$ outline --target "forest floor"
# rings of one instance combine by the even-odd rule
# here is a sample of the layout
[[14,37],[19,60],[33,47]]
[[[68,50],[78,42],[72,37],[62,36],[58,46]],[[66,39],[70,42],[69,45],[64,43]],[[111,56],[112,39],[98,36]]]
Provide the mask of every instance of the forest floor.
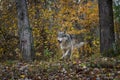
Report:
[[7,60],[9,61],[0,62],[0,80],[120,80],[120,66],[119,62],[112,58],[100,58],[102,59],[91,60],[87,60],[81,61],[83,60],[67,61],[36,61],[27,63],[22,61],[15,61]]

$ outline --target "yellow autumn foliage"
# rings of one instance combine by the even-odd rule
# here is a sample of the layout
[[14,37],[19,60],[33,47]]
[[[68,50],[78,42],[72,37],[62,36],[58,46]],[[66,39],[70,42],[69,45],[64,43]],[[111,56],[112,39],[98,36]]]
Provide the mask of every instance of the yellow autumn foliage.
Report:
[[[51,1],[51,3],[44,2],[46,1],[44,0],[37,1],[40,3],[34,3],[34,1],[32,0],[28,0],[28,10],[30,25],[32,27],[32,31],[34,39],[34,43],[35,51],[37,54],[38,52],[40,56],[45,59],[47,58],[56,57],[56,56],[59,57],[61,56],[57,56],[61,53],[57,39],[57,33],[60,29],[61,30],[67,29],[67,32],[70,34],[79,34],[84,33],[85,35],[85,39],[87,40],[89,39],[93,41],[92,46],[86,45],[85,50],[86,48],[86,53],[97,53],[98,51],[99,44],[98,41],[99,40],[97,35],[94,36],[95,33],[92,31],[95,31],[98,26],[98,9],[97,0],[95,0],[95,2],[88,1],[87,3],[84,3],[84,0],[80,0],[82,1],[78,4],[77,4],[72,0],[59,0],[55,2],[53,1]],[[10,53],[15,52],[16,54],[15,49],[17,48],[18,50],[18,46],[15,46],[19,44],[18,39],[8,40],[7,43],[5,39],[4,41],[3,35],[14,35],[18,37],[17,18],[16,10],[16,6],[14,2],[13,3],[9,3],[11,2],[7,0],[4,0],[2,5],[4,10],[1,11],[2,17],[0,17],[0,21],[2,21],[2,23],[0,25],[0,31],[2,30],[0,37],[1,37],[0,42],[3,41],[2,46],[0,44],[0,52],[6,53]],[[9,45],[13,47],[10,48],[5,45]],[[9,4],[12,4],[12,7],[9,8]],[[74,52],[77,53],[77,50]],[[78,58],[78,55],[74,55],[77,56]],[[49,54],[51,55],[48,55]],[[47,57],[46,56],[47,54]]]

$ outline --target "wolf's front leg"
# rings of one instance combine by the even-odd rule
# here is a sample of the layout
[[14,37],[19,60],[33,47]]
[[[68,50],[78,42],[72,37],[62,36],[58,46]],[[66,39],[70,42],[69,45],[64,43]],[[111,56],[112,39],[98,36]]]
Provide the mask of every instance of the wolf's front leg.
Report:
[[62,55],[61,59],[67,58],[66,57],[69,51],[69,48],[64,54],[63,52],[63,57]]
[[71,50],[69,49],[64,53],[63,54],[63,55],[61,59],[63,59],[70,58],[71,54]]

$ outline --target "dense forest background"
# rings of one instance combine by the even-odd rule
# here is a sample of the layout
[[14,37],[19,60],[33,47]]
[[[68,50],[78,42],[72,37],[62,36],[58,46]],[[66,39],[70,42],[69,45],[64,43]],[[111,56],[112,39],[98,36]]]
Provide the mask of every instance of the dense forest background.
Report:
[[[57,41],[57,32],[61,30],[67,29],[67,32],[71,34],[82,34],[85,36],[85,40],[87,41],[91,41],[91,43],[85,47],[86,54],[88,55],[100,53],[99,46],[100,48],[100,43],[99,28],[99,24],[98,5],[98,1],[96,0],[49,0],[27,0],[28,13],[30,26],[32,30],[34,42],[34,47],[37,58],[39,56],[40,58],[38,59],[47,59],[60,56],[61,54],[59,45]],[[1,4],[0,9],[0,56],[1,59],[18,59],[18,56],[20,59],[21,54],[19,42],[18,30],[17,13],[16,5],[15,0],[1,0],[0,3]],[[116,41],[118,41],[120,37],[119,38],[120,34],[120,22],[119,11],[120,13],[119,3],[116,1],[113,2],[114,16],[114,25],[115,29]]]
[[[100,20],[107,20],[107,19],[100,18],[99,12],[101,8],[100,7],[101,3],[104,1],[109,5],[109,0],[96,0],[20,0],[22,1],[16,0],[0,0],[0,72],[0,79],[6,80],[7,79],[28,79],[37,80],[46,79],[50,78],[50,80],[56,79],[57,80],[61,79],[64,80],[73,79],[80,80],[84,79],[85,80],[94,80],[98,78],[104,80],[108,79],[113,80],[114,77],[115,80],[119,80],[120,76],[119,77],[120,71],[120,64],[119,66],[120,60],[120,23],[120,0],[110,0],[112,3],[113,17],[114,25],[111,27],[114,28],[114,35],[115,40],[112,44],[112,49],[108,49],[109,45],[110,44],[105,42],[106,38],[107,38],[106,33],[108,36],[113,34],[106,32],[111,28],[107,26],[106,28],[102,27],[104,30],[102,38],[101,36],[102,32],[101,31],[101,26]],[[85,37],[83,41],[89,42],[85,46],[81,48],[80,54],[77,49],[73,52],[72,61],[61,61],[59,60],[62,54],[59,44],[57,40],[57,35],[58,31],[65,31],[70,34],[81,35]],[[26,45],[22,44],[27,42],[23,39],[30,39],[30,44],[27,45],[32,52],[31,51],[29,55],[26,50]],[[24,36],[20,36],[24,33],[23,27],[26,30],[28,31]],[[24,27],[25,26],[21,24],[28,23],[28,27]],[[29,64],[23,61],[31,61],[35,60]],[[107,6],[105,11],[110,10]],[[20,11],[22,15],[22,18],[19,13]],[[19,28],[22,25],[23,28]],[[110,19],[108,16],[108,21]],[[106,43],[108,45],[103,45]],[[101,56],[101,51],[103,53]],[[8,74],[6,73],[11,72]],[[105,76],[101,75],[104,74]],[[110,67],[110,69],[107,68]],[[105,32],[105,37],[104,35]],[[103,39],[103,44],[102,42]],[[26,21],[27,18],[27,22]]]

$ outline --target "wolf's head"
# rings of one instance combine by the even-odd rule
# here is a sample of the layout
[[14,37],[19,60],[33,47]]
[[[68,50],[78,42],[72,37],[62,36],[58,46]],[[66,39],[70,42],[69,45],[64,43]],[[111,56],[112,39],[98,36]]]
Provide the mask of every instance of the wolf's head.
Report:
[[68,34],[63,31],[59,31],[61,32],[58,32],[58,41],[59,43],[66,42],[69,38]]

